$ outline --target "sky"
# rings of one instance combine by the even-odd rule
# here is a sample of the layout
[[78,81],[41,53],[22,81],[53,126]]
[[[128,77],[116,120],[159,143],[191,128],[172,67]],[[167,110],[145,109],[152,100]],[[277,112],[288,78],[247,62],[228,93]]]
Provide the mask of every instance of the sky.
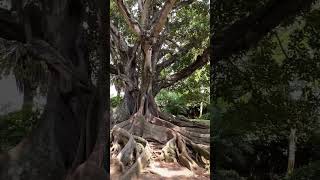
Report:
[[116,92],[117,93],[114,85],[111,85],[110,88],[110,97],[112,97],[116,96]]
[[[7,76],[9,77],[3,77],[0,81],[0,111],[5,107],[3,106],[9,105],[7,110],[10,111],[12,111],[20,109],[22,105],[23,100],[23,96],[22,94],[18,92],[15,80],[15,77],[12,75]],[[0,112],[0,114],[2,113],[4,112]]]
[[[117,92],[114,85],[112,84],[110,84],[110,98],[117,96]],[[121,92],[121,95],[123,95],[123,92]]]
[[[1,114],[18,110],[21,108],[23,100],[23,94],[20,93],[17,89],[15,78],[12,74],[7,77],[3,77],[0,81],[0,114]],[[117,95],[117,93],[114,85],[110,85],[110,97],[113,97]],[[40,104],[45,104],[45,97],[36,97],[35,102],[36,104],[37,102]]]
[[[23,101],[23,94],[18,91],[17,88],[15,78],[12,74],[7,77],[3,77],[0,81],[0,114],[3,114],[21,109]],[[38,95],[34,98],[34,102],[35,108],[40,108],[40,109],[45,106],[46,101],[46,97]]]

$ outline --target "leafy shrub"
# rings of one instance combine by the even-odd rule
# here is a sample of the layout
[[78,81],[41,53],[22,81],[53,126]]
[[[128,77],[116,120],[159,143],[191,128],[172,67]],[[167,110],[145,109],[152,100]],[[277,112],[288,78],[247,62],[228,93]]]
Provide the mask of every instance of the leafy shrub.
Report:
[[216,174],[217,178],[215,179],[232,180],[243,180],[245,179],[241,177],[236,171],[232,170],[221,170],[217,171],[217,176]]
[[313,162],[308,165],[307,165],[295,170],[292,175],[286,180],[318,180],[320,176],[320,161],[317,161]]
[[169,103],[164,107],[164,111],[168,112],[174,115],[185,114],[186,114],[186,110],[187,111],[183,104],[180,103],[182,102],[177,102],[169,101]]
[[185,115],[187,114],[187,110],[186,105],[187,103],[180,93],[176,92],[164,91],[163,89],[156,97],[156,101],[160,108],[164,111],[170,113],[174,115]]
[[118,106],[118,104],[119,106],[123,98],[120,96],[114,96],[116,97],[112,97],[111,100],[111,107],[114,108]]
[[24,137],[31,132],[31,131],[36,125],[41,114],[39,110],[34,111],[26,110],[21,110],[19,111],[11,112],[5,115],[1,115],[0,118],[0,151],[4,151],[7,150],[15,145]]
[[201,116],[201,119],[210,120],[211,116],[211,114],[209,112],[204,114]]
[[162,91],[158,92],[160,93],[156,96],[156,102],[161,109],[163,111],[171,113],[175,115],[179,114],[180,109],[179,100],[179,94],[174,92],[170,92],[162,90]]

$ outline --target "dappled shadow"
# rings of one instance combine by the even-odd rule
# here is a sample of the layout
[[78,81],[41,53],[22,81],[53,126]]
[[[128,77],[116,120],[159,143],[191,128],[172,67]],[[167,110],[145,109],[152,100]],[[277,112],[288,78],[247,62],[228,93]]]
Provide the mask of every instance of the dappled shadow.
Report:
[[193,172],[177,163],[172,162],[172,163],[165,162],[159,161],[155,161],[150,164],[150,167],[146,168],[144,172],[141,175],[139,179],[160,179],[158,180],[167,179],[173,180],[177,179],[182,180],[201,179],[205,180],[210,179],[210,175],[203,172],[196,172],[198,171]]

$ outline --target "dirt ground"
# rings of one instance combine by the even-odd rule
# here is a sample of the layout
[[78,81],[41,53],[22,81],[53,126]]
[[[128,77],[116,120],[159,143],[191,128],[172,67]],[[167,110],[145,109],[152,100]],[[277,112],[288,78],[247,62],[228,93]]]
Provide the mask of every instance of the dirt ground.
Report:
[[193,172],[188,169],[184,167],[183,167],[177,163],[171,163],[156,161],[152,162],[151,161],[150,167],[147,167],[141,175],[139,179],[144,180],[152,179],[157,180],[191,180],[195,179],[202,180],[209,180],[210,178],[210,174],[205,172],[206,171],[201,171]]
[[[163,146],[155,143],[150,142],[150,146],[153,151],[153,156],[151,161],[148,167],[146,167],[140,175],[138,179],[135,178],[134,180],[195,180],[193,179],[202,180],[209,180],[210,178],[210,174],[203,169],[199,169],[199,170],[193,172],[191,171],[187,168],[180,165],[179,163],[175,162],[167,162],[161,161],[158,159],[158,155],[159,155]],[[111,178],[111,180],[117,180],[117,178]]]

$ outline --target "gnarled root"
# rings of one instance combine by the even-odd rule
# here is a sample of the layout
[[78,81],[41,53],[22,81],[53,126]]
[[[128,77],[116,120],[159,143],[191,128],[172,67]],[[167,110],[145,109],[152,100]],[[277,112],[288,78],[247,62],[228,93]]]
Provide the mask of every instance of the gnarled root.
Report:
[[[111,174],[111,179],[120,179],[118,180],[127,179],[131,179],[135,177],[138,177],[142,169],[146,167],[149,164],[151,155],[151,150],[147,141],[137,136],[132,135],[128,131],[117,126],[115,126],[111,132],[112,147],[111,148],[112,159]],[[120,176],[116,175],[121,173],[124,175]]]
[[[210,130],[208,126],[186,120],[173,117],[169,115],[160,114],[160,117],[150,116],[143,116],[137,113],[129,118],[129,119],[114,126],[111,132],[111,152],[113,160],[111,161],[118,161],[118,167],[123,165],[123,169],[126,173],[117,179],[129,179],[138,176],[142,169],[148,165],[151,159],[152,150],[147,142],[154,142],[161,145],[163,147],[161,151],[160,159],[166,161],[173,162],[177,162],[191,170],[196,171],[200,169],[204,169],[209,167],[209,160],[210,154],[209,150],[210,136]],[[111,173],[111,178],[114,177]]]

